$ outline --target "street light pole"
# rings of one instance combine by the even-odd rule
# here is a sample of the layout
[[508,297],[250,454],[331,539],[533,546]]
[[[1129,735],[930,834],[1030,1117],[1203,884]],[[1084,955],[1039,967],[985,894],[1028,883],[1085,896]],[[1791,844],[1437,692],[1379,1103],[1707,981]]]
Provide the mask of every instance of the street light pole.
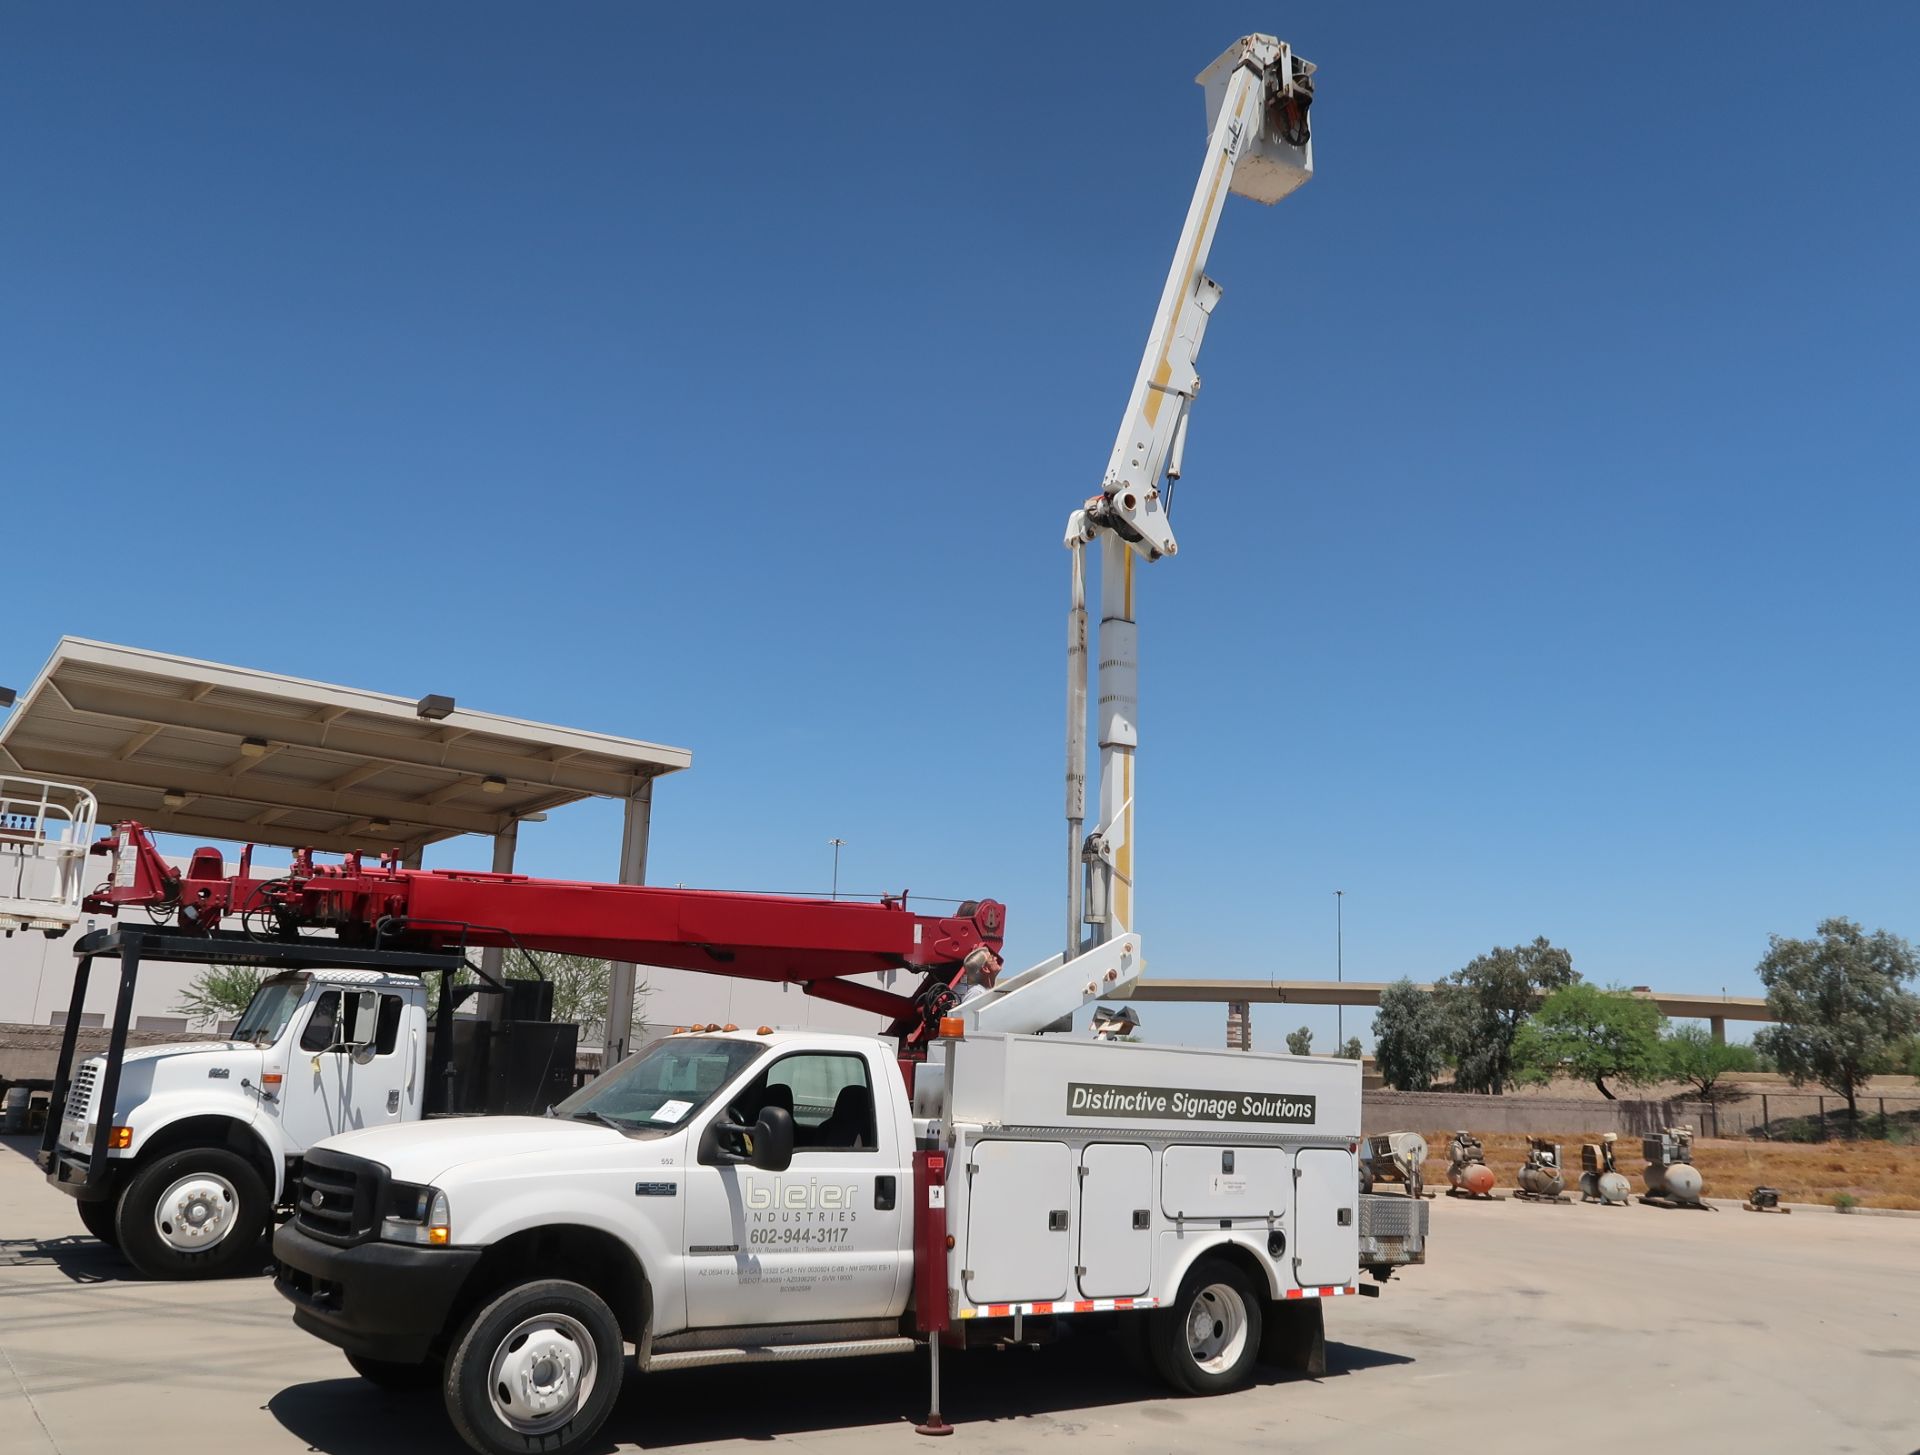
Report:
[[[1336,983],[1343,983],[1343,903],[1344,891],[1336,889]],[[1336,1056],[1344,1047],[1344,1039],[1343,1004],[1336,1003]]]
[[832,898],[837,900],[838,866],[839,866],[840,850],[845,844],[846,840],[836,837],[828,841],[834,852],[832,882]]

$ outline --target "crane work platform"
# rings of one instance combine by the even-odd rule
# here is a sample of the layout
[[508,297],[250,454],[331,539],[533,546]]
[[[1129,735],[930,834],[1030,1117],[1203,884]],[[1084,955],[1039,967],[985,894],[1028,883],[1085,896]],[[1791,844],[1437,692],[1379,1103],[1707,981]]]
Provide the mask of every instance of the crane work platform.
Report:
[[97,816],[97,803],[92,793],[76,785],[0,774],[0,934],[33,929],[54,935],[62,934],[77,921],[86,888],[86,863]]

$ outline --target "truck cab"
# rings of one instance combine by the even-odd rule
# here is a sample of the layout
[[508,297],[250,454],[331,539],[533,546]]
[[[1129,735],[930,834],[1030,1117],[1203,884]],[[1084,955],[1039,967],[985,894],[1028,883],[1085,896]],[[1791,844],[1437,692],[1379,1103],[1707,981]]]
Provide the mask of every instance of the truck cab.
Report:
[[[417,975],[323,968],[274,974],[263,982],[230,1034],[221,1039],[125,1051],[111,1108],[102,1107],[108,1057],[95,1055],[74,1069],[48,1158],[48,1179],[77,1198],[82,1220],[93,1235],[118,1246],[144,1274],[172,1278],[214,1276],[260,1256],[259,1239],[296,1178],[301,1158],[312,1144],[342,1132],[418,1119],[426,1087],[427,1009],[425,987]],[[103,1117],[109,1122],[104,1165],[95,1165],[96,1132]]]

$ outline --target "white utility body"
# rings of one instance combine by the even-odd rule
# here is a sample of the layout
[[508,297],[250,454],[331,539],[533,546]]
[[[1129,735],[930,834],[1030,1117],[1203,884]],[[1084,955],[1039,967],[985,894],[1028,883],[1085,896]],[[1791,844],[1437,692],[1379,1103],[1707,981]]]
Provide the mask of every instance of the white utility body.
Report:
[[1046,1313],[1087,1300],[1125,1299],[1144,1307],[1170,1302],[1196,1258],[1232,1253],[1250,1274],[1261,1297],[1278,1299],[1350,1293],[1360,1271],[1356,1143],[1361,1123],[1357,1062],[1032,1036],[1002,1036],[943,1041],[917,1079],[917,1106],[928,1135],[949,1150],[948,1230],[956,1241],[947,1283],[955,1317],[977,1317],[1004,1310]]

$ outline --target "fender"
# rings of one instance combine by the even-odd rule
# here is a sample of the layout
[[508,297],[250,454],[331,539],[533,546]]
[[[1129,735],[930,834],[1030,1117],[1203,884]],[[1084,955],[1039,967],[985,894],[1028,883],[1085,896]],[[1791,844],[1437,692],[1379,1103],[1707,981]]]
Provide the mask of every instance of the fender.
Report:
[[1252,1264],[1263,1270],[1266,1296],[1271,1299],[1279,1299],[1293,1283],[1282,1275],[1282,1270],[1291,1268],[1291,1236],[1288,1232],[1288,1251],[1277,1261],[1268,1254],[1268,1231],[1262,1228],[1219,1229],[1204,1238],[1180,1237],[1171,1231],[1162,1233],[1163,1246],[1171,1250],[1166,1272],[1160,1280],[1162,1303],[1171,1303],[1187,1273],[1198,1259],[1228,1246],[1249,1256],[1235,1261]]
[[257,1148],[272,1171],[270,1191],[273,1205],[278,1206],[285,1196],[289,1149],[278,1120],[262,1114],[255,1097],[245,1092],[212,1094],[183,1090],[150,1097],[129,1112],[134,1137],[128,1150],[109,1154],[116,1162],[129,1163],[140,1161],[149,1148],[171,1128],[188,1120],[216,1119],[241,1129],[243,1137]]
[[[684,1167],[653,1168],[631,1167],[543,1173],[525,1177],[484,1176],[472,1182],[463,1181],[456,1167],[435,1183],[448,1197],[452,1222],[452,1241],[459,1246],[490,1246],[527,1231],[558,1225],[587,1228],[610,1236],[628,1249],[652,1288],[652,1333],[678,1332],[686,1323],[686,1303],[680,1244],[684,1218]],[[635,1190],[638,1181],[676,1184],[673,1196],[639,1197]]]

